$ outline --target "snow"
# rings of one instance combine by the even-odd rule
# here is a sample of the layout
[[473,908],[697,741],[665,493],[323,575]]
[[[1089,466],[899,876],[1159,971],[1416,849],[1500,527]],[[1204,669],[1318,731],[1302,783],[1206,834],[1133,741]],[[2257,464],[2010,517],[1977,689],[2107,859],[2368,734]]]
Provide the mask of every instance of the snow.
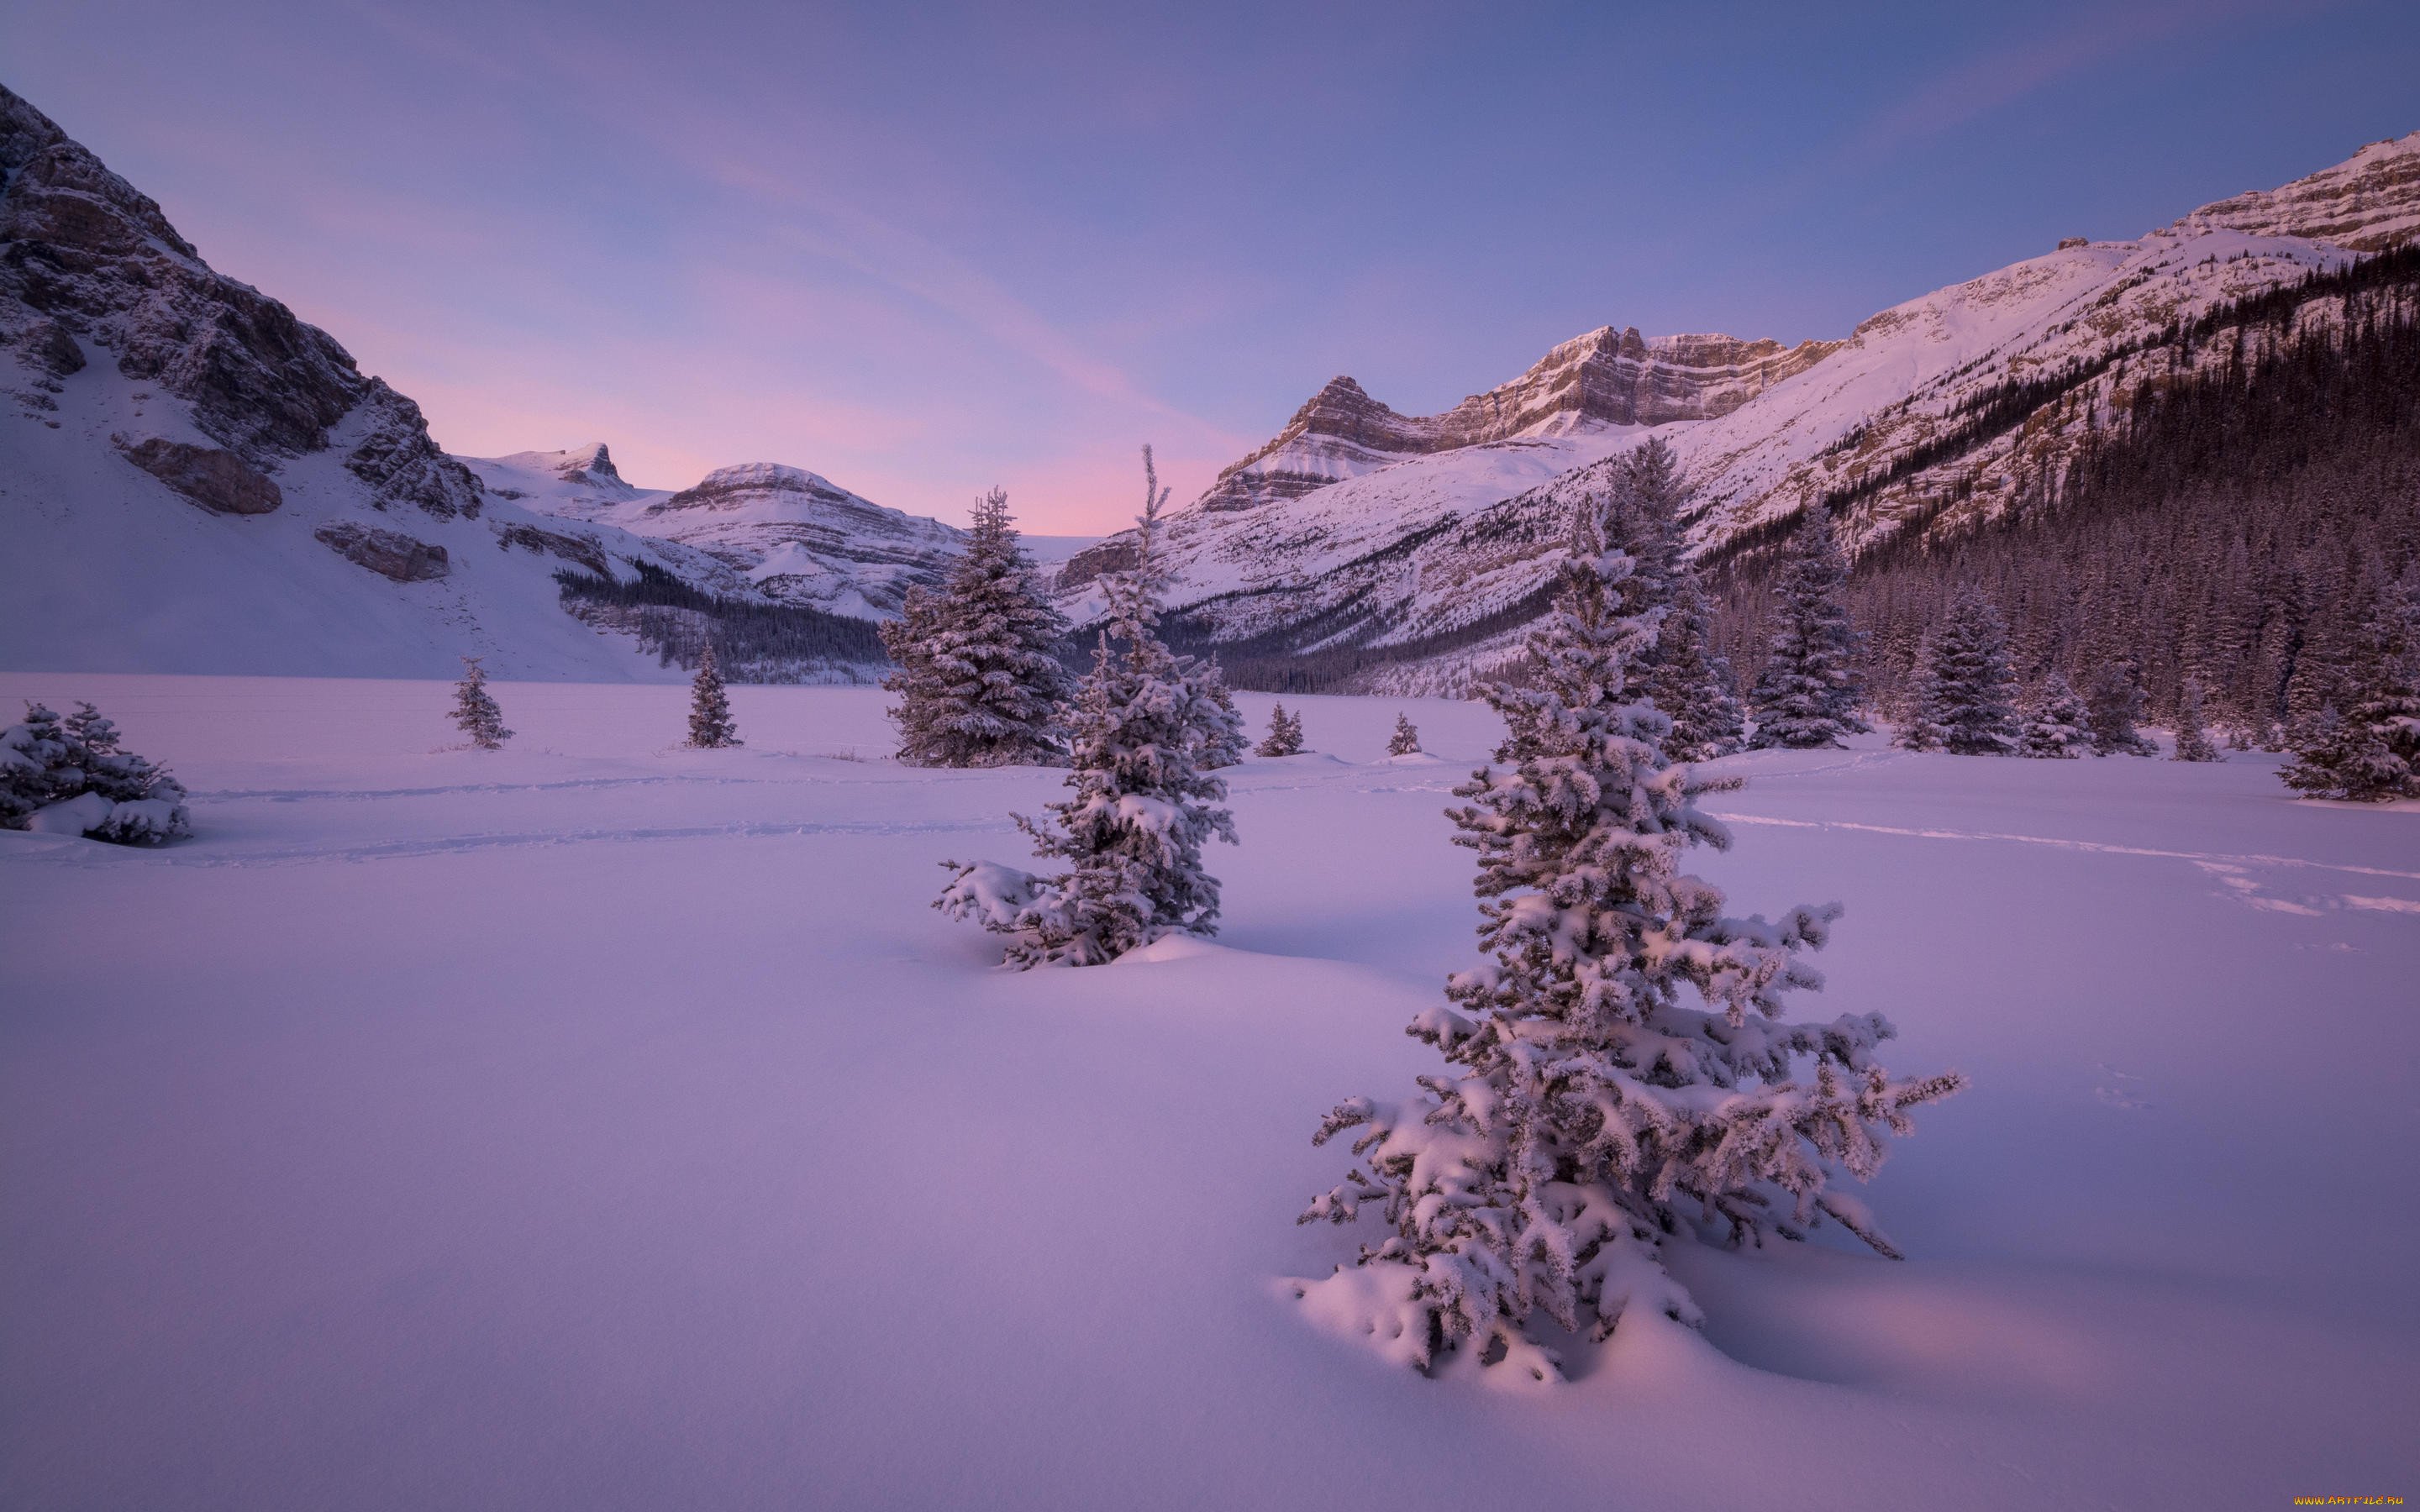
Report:
[[783,464],[758,461],[715,469],[689,490],[640,489],[617,479],[597,481],[585,469],[601,442],[562,452],[524,452],[498,458],[459,458],[491,488],[507,489],[536,512],[615,528],[637,537],[692,548],[736,569],[748,584],[772,597],[854,617],[877,620],[893,617],[908,581],[936,577],[964,546],[964,532],[935,520],[877,505],[814,472]]
[[[1740,900],[1845,899],[1816,1010],[1889,1014],[1896,1071],[1964,1070],[1975,1088],[1928,1113],[1865,1196],[1911,1259],[1896,1265],[1833,1246],[1676,1254],[1705,1331],[1635,1318],[1556,1389],[1467,1370],[1427,1381],[1314,1326],[1279,1278],[1326,1274],[1354,1235],[1291,1220],[1338,1167],[1308,1136],[1338,1097],[1404,1087],[1435,1057],[1401,1031],[1475,955],[1468,856],[1448,843],[1447,790],[1497,737],[1478,704],[1287,697],[1319,753],[1229,768],[1241,846],[1214,851],[1227,911],[1217,943],[1166,942],[1108,969],[1000,972],[994,941],[931,910],[945,856],[1017,850],[1006,815],[1058,795],[1059,773],[899,768],[873,690],[734,687],[744,749],[685,749],[682,687],[494,683],[515,743],[496,754],[455,749],[447,683],[0,673],[0,706],[90,699],[192,788],[196,839],[151,852],[45,834],[0,834],[0,1505],[1201,1507],[1575,1505],[1993,1508],[2281,1505],[2296,1495],[2409,1493],[2414,1475],[2419,1021],[2420,814],[2292,801],[2270,759],[2029,762],[1852,749],[1757,752],[1714,764],[1751,781],[1709,802],[1739,844],[1694,863]],[[1399,708],[1436,760],[1381,759]]]
[[[344,469],[342,447],[286,461],[274,477],[285,501],[273,514],[247,517],[210,515],[119,456],[109,437],[120,432],[209,444],[179,403],[97,361],[63,380],[54,429],[42,412],[0,411],[0,510],[8,518],[7,549],[0,549],[0,668],[164,672],[428,677],[447,675],[461,655],[485,655],[497,674],[595,681],[675,678],[624,637],[600,634],[561,609],[553,574],[568,564],[557,556],[499,545],[498,529],[518,525],[563,528],[507,501],[490,499],[479,518],[437,519],[417,509],[372,510],[361,483]],[[313,537],[315,529],[335,520],[399,532],[447,551],[449,574],[439,581],[396,583],[352,563]],[[659,551],[655,544],[622,538],[641,554]]]
[[[1649,426],[1591,424],[1544,427],[1537,434],[1409,457],[1353,449],[1367,469],[1296,498],[1233,512],[1188,510],[1171,517],[1167,527],[1167,552],[1175,576],[1169,601],[1176,609],[1228,594],[1306,581],[1444,519],[1467,515],[1645,440]],[[1310,437],[1257,465],[1261,467],[1343,468],[1347,463],[1323,452],[1315,460],[1295,455],[1332,439]],[[1104,608],[1097,583],[1061,596],[1058,607],[1079,625],[1097,617]]]

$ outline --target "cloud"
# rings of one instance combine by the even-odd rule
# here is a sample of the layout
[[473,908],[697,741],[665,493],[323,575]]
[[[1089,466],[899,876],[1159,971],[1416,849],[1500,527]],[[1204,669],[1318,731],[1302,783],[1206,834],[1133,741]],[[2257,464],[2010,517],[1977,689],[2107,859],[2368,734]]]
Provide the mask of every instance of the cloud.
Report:
[[1907,146],[1988,116],[2059,82],[2134,52],[2159,44],[2206,35],[2240,21],[2309,14],[2310,5],[2284,6],[2270,0],[2166,0],[2147,6],[2096,6],[2072,14],[2063,22],[2030,31],[2022,42],[1997,47],[1933,76],[1903,99],[1869,120],[1843,144],[1838,165],[1861,168],[1887,159]]

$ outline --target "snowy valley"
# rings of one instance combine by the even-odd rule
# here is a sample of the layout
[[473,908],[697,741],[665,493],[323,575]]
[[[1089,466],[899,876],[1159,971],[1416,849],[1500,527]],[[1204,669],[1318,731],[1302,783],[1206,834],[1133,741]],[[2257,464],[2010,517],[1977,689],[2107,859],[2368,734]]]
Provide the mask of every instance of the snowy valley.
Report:
[[[680,751],[680,689],[498,684],[517,740],[496,755],[451,749],[443,684],[11,674],[0,699],[95,700],[192,787],[202,833],[157,853],[0,832],[12,1008],[0,1021],[0,1182],[11,1193],[0,1497],[12,1504],[1194,1506],[1455,1505],[1514,1497],[1714,1510],[1787,1499],[1811,1508],[2208,1508],[2411,1484],[2414,1227],[2412,971],[2420,945],[2420,815],[2290,802],[2259,754],[2226,763],[1993,762],[1854,748],[1727,758],[1749,786],[1708,800],[1739,841],[1702,868],[1751,907],[1844,898],[1817,1012],[1883,1011],[1901,1025],[1900,1069],[1962,1068],[1975,1088],[1928,1115],[1867,1195],[1910,1258],[1898,1265],[1833,1242],[1683,1255],[1704,1334],[1643,1317],[1551,1393],[1422,1378],[1307,1325],[1278,1284],[1351,1258],[1352,1235],[1292,1219],[1342,1166],[1309,1134],[1338,1096],[1405,1084],[1435,1060],[1401,1030],[1469,960],[1468,867],[1439,811],[1498,732],[1478,703],[1405,702],[1432,755],[1386,758],[1393,702],[1299,700],[1311,752],[1232,771],[1240,847],[1215,847],[1228,903],[1221,934],[1094,970],[1000,973],[985,937],[930,910],[942,858],[1019,849],[1006,817],[1055,795],[1058,773],[901,769],[875,690],[735,688],[741,749]],[[146,921],[97,949],[91,918]]]
[[[1192,500],[1173,499],[1142,444],[1143,515],[1116,534],[1021,537],[997,487],[954,524],[889,507],[807,466],[755,459],[641,487],[627,438],[480,457],[449,453],[416,405],[272,297],[213,270],[143,192],[0,86],[0,1507],[482,1508],[1583,1508],[2195,1512],[2420,1491],[2420,131],[2125,241],[2044,237],[2047,252],[1802,343],[1598,326],[1440,414],[1404,415],[1339,376]],[[1047,367],[1110,412],[1140,393],[977,270],[853,214],[779,250],[877,283],[858,235],[907,265],[889,289]],[[805,204],[730,154],[713,192]]]

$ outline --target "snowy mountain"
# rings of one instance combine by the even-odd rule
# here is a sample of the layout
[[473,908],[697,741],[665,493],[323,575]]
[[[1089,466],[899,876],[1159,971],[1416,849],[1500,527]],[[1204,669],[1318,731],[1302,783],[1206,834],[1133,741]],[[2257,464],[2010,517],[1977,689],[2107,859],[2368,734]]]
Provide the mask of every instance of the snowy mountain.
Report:
[[685,546],[706,554],[767,599],[868,620],[895,615],[908,585],[936,582],[963,546],[966,532],[934,520],[880,506],[802,469],[775,463],[752,463],[714,470],[693,486],[676,491],[638,489],[621,479],[603,442],[559,452],[526,452],[491,459],[464,459],[490,490],[538,512],[617,528],[636,536]]
[[0,663],[57,669],[444,675],[463,654],[487,655],[499,674],[623,678],[650,671],[628,640],[601,635],[559,608],[553,574],[567,566],[606,577],[632,576],[641,562],[704,585],[729,575],[713,558],[613,531],[569,527],[483,495],[478,478],[437,447],[413,402],[365,373],[335,341],[257,290],[213,271],[147,198],[20,98],[0,88],[0,501],[8,545],[0,554]]
[[[894,613],[908,585],[934,579],[964,537],[950,526],[882,507],[811,471],[767,461],[722,469],[678,491],[634,487],[601,443],[483,459],[447,456],[414,406],[273,299],[212,270],[151,202],[17,96],[0,88],[0,497],[10,549],[0,553],[0,666],[435,675],[473,653],[511,677],[662,676],[738,608],[755,618],[756,675],[861,676],[872,664],[867,621]],[[1599,328],[1552,349],[1525,374],[1434,416],[1405,416],[1339,377],[1167,524],[1175,637],[1218,651],[1243,681],[1280,685],[1319,657],[1319,682],[1368,688],[1444,687],[1508,645],[1535,611],[1571,501],[1602,486],[1610,463],[1652,432],[1669,437],[1699,491],[1690,539],[1709,561],[1759,551],[1809,506],[1831,507],[1857,550],[1909,532],[1946,537],[2043,498],[2079,450],[2175,375],[2231,362],[2340,315],[2341,301],[2295,300],[2251,318],[2238,307],[2353,257],[2420,241],[2420,131],[2283,187],[2225,199],[2132,241],[2061,240],[2054,251],[1876,314],[1842,339],[1797,344]],[[1131,533],[1030,542],[1079,625],[1099,611],[1098,576],[1131,558]],[[557,574],[604,586],[568,605]]]
[[[1900,532],[1956,532],[2052,488],[2086,438],[2124,413],[2142,385],[2227,361],[2286,335],[2294,321],[2335,319],[2337,306],[2319,301],[2275,326],[2196,330],[2235,304],[2420,236],[2420,131],[2280,189],[2224,200],[2133,241],[2063,240],[2053,252],[1876,314],[1843,340],[1790,347],[1708,335],[1648,340],[1603,329],[1558,347],[1524,377],[1435,417],[1407,420],[1341,377],[1302,408],[1274,440],[1231,467],[1167,528],[1180,631],[1218,651],[1249,682],[1281,678],[1306,656],[1325,657],[1322,678],[1364,687],[1440,687],[1508,646],[1535,609],[1571,501],[1604,486],[1606,466],[1652,429],[1668,436],[1699,488],[1692,546],[1715,559],[1758,547],[1819,501],[1838,510],[1849,543],[1862,549]],[[1080,622],[1098,609],[1093,577],[1132,553],[1125,534],[1071,560],[1057,580],[1061,606]]]
[[[465,463],[440,449],[414,403],[360,368],[337,342],[260,291],[214,271],[147,198],[22,99],[0,87],[0,499],[9,548],[0,552],[0,665],[63,669],[423,676],[450,674],[461,655],[483,655],[503,677],[661,678],[728,603],[789,613],[755,629],[763,643],[819,648],[794,665],[756,664],[756,674],[859,677],[880,658],[861,623],[854,637],[817,617],[825,611],[861,621],[892,612],[907,584],[935,577],[962,532],[883,508],[801,470],[766,463],[721,470],[677,494],[631,486],[602,444]],[[630,588],[623,602],[566,604],[557,574]]]

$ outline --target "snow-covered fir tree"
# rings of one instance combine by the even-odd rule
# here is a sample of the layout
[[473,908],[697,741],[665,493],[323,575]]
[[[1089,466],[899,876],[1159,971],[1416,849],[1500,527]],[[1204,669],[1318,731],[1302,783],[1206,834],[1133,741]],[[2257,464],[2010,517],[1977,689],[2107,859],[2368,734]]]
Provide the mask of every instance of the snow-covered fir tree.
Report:
[[1421,753],[1421,748],[1417,729],[1409,719],[1407,714],[1400,711],[1387,748],[1388,757],[1398,757]]
[[1971,585],[1953,599],[1944,618],[1929,639],[1916,715],[1910,728],[1953,755],[2006,755],[2019,748],[2020,727],[2015,703],[2015,681],[2009,668],[2005,623],[1993,603]]
[[2420,795],[2420,610],[2399,590],[2375,595],[2349,640],[2343,708],[2330,704],[2293,748],[2295,759],[2279,774],[2286,784],[2309,796],[2370,802]]
[[2122,754],[2156,756],[2157,745],[2136,730],[2143,702],[2143,690],[2133,665],[2121,658],[2111,658],[2101,665],[2086,694],[2086,726],[2092,751],[2097,756]]
[[1056,706],[1066,694],[1069,678],[1056,653],[1067,631],[1066,622],[1044,598],[1032,563],[1021,548],[1004,489],[993,488],[975,506],[969,545],[939,590],[911,589],[900,618],[880,626],[882,640],[897,669],[881,685],[900,697],[891,715],[900,733],[898,759],[911,765],[963,767],[1057,764],[1065,754]]
[[1264,757],[1281,757],[1300,753],[1303,749],[1303,734],[1299,717],[1289,714],[1280,703],[1274,705],[1267,732],[1261,743],[1254,748],[1254,754]]
[[2046,678],[2037,693],[2020,733],[2019,755],[2039,759],[2079,759],[2089,747],[2086,706],[2063,674],[2055,671]]
[[1901,748],[1921,752],[1943,750],[1948,733],[1937,717],[1936,674],[1933,665],[1933,632],[1928,632],[1919,645],[1916,661],[1905,692],[1908,702],[1906,717],[1893,733],[1892,743]]
[[1193,673],[1207,698],[1199,708],[1202,717],[1197,729],[1197,764],[1203,770],[1217,770],[1239,764],[1252,744],[1219,663],[1207,657],[1195,664]]
[[2203,719],[2205,694],[2199,678],[2188,675],[2181,686],[2175,722],[2175,749],[2171,759],[2183,762],[2204,763],[2221,761],[2223,757],[2205,729]]
[[1652,619],[1621,613],[1619,594],[1632,563],[1605,548],[1600,521],[1581,511],[1554,606],[1528,641],[1526,679],[1482,689],[1509,728],[1502,766],[1483,768],[1458,789],[1457,841],[1478,852],[1483,965],[1450,979],[1447,997],[1409,1027],[1449,1063],[1404,1103],[1353,1098],[1326,1116],[1317,1142],[1348,1134],[1360,1164],[1301,1215],[1345,1224],[1374,1211],[1387,1230],[1351,1267],[1295,1289],[1331,1319],[1348,1319],[1401,1359],[1425,1368],[1457,1349],[1545,1379],[1558,1362],[1522,1331],[1533,1314],[1602,1338],[1633,1308],[1696,1322],[1699,1309],[1661,1265],[1660,1249],[1707,1224],[1737,1241],[1801,1237],[1829,1218],[1886,1256],[1897,1253],[1841,1180],[1872,1175],[1890,1134],[1909,1131],[1908,1110],[1961,1088],[1956,1073],[1895,1080],[1871,1057],[1894,1029],[1878,1012],[1801,1025],[1781,1020],[1785,995],[1821,983],[1799,952],[1823,945],[1839,906],[1798,906],[1777,920],[1726,916],[1721,892],[1680,868],[1691,845],[1729,846],[1728,830],[1696,806],[1700,794],[1730,788],[1665,758],[1668,719],[1636,698],[1630,671],[1655,634]]
[[1764,668],[1751,695],[1755,746],[1807,748],[1840,745],[1846,735],[1869,730],[1855,712],[1863,688],[1854,664],[1860,638],[1851,623],[1842,594],[1848,569],[1825,511],[1812,508],[1792,540],[1790,554],[1776,587],[1776,599]]
[[1662,627],[1650,688],[1651,700],[1673,720],[1667,738],[1668,753],[1677,761],[1703,761],[1736,752],[1746,745],[1745,720],[1729,660],[1714,651],[1712,605],[1692,573],[1678,582]]
[[1668,754],[1681,761],[1705,760],[1737,751],[1745,745],[1745,722],[1730,663],[1714,647],[1714,608],[1697,569],[1684,553],[1681,521],[1689,499],[1675,454],[1662,437],[1653,437],[1624,458],[1615,475],[1609,528],[1613,544],[1634,558],[1635,571],[1623,589],[1623,609],[1634,615],[1663,609],[1654,643],[1642,659],[1641,692],[1673,722],[1667,738]]
[[500,749],[514,733],[504,725],[500,707],[489,690],[481,657],[464,656],[464,674],[456,687],[456,704],[450,718],[476,748],[488,750]]
[[119,843],[154,845],[192,834],[186,791],[165,768],[121,748],[116,726],[86,702],[64,719],[45,705],[28,702],[23,721],[0,730],[0,828],[75,835]]
[[1224,780],[1202,769],[1202,754],[1233,738],[1233,717],[1218,701],[1216,669],[1169,651],[1155,631],[1167,574],[1155,550],[1159,515],[1167,497],[1145,447],[1146,494],[1134,568],[1102,579],[1108,611],[1090,670],[1060,716],[1071,738],[1069,797],[1051,804],[1044,821],[1015,816],[1042,856],[1065,862],[1067,870],[1045,877],[992,862],[947,862],[954,879],[934,906],[1011,937],[1004,962],[1016,966],[1102,964],[1166,935],[1215,933],[1220,887],[1203,867],[1202,847],[1213,838],[1234,842]]
[[692,686],[692,702],[689,721],[689,745],[695,748],[718,748],[740,745],[724,686],[710,639],[704,648]]

